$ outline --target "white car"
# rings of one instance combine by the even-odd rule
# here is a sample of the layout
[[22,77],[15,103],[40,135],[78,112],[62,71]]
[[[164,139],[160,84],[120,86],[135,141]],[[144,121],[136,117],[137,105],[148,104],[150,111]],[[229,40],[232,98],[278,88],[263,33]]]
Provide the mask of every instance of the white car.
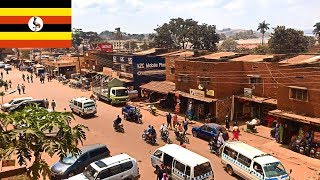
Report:
[[34,98],[30,97],[22,97],[24,98],[19,98],[13,99],[7,103],[3,104],[1,108],[2,111],[6,111],[11,108],[16,106],[20,103],[24,101],[32,100]]
[[2,61],[0,61],[0,68],[4,68],[5,67],[5,63]]
[[97,109],[96,102],[93,100],[84,97],[80,97],[78,98],[74,98],[70,101],[69,106],[72,112],[76,113],[82,116],[93,115],[97,113]]
[[10,64],[5,64],[4,69],[5,70],[12,70],[12,68]]
[[138,165],[135,159],[126,154],[120,154],[118,155],[102,159],[90,164],[83,173],[77,175],[69,178],[69,180],[89,180],[93,179],[106,180],[136,180],[140,178],[139,170]]

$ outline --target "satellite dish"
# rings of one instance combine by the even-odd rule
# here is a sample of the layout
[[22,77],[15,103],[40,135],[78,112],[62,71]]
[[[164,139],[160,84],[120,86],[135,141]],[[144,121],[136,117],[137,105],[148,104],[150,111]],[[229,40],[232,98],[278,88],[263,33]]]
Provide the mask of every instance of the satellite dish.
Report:
[[199,83],[198,88],[199,90],[203,90],[204,89],[204,85],[200,84]]

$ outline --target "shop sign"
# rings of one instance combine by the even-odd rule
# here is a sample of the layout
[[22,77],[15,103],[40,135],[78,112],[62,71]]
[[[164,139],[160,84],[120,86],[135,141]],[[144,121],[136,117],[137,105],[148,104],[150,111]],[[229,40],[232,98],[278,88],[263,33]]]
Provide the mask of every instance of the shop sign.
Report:
[[190,89],[190,95],[200,97],[204,97],[204,91],[197,90],[195,89]]
[[215,97],[214,96],[214,90],[207,90],[206,94],[209,96]]
[[105,52],[113,52],[113,45],[109,43],[104,43],[106,44],[98,44],[97,49],[98,50]]
[[2,167],[4,167],[15,166],[15,160],[2,160]]
[[250,88],[244,88],[244,96],[247,97],[251,98],[252,96],[252,89]]

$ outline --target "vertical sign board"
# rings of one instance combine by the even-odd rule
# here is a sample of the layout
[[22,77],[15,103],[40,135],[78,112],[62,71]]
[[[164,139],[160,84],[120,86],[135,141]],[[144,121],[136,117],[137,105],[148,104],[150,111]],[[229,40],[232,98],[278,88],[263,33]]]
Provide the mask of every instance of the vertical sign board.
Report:
[[144,83],[148,83],[152,81],[164,81],[165,79],[165,67],[166,67],[164,58],[155,56],[133,56],[133,60],[132,65],[133,63],[133,69],[134,83],[135,89],[139,89],[139,86]]

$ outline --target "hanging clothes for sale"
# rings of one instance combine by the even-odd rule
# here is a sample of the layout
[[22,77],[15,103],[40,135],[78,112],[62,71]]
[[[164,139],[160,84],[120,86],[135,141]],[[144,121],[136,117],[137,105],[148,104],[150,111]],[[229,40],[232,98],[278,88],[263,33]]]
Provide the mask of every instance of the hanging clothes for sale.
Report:
[[283,143],[283,135],[284,129],[282,124],[280,124],[279,129],[279,142],[282,143]]

